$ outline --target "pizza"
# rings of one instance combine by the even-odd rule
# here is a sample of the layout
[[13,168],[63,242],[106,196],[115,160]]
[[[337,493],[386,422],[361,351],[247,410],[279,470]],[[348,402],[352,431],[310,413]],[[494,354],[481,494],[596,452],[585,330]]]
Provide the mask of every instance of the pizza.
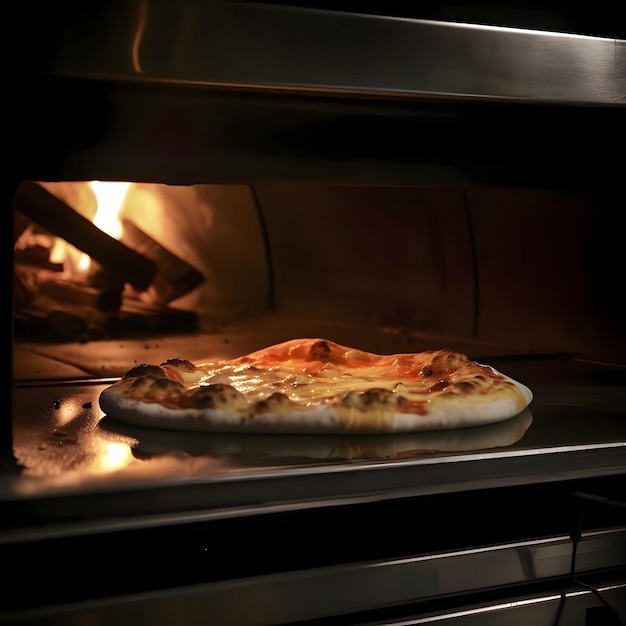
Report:
[[124,376],[101,392],[98,403],[106,415],[130,424],[167,429],[231,433],[308,434],[358,434],[405,433],[469,427],[506,420],[520,414],[534,398],[529,388],[489,366],[475,362],[462,353],[449,349],[397,354],[375,354],[316,337],[286,341],[236,358],[194,363],[182,358],[172,358],[160,364],[142,364],[131,368]]

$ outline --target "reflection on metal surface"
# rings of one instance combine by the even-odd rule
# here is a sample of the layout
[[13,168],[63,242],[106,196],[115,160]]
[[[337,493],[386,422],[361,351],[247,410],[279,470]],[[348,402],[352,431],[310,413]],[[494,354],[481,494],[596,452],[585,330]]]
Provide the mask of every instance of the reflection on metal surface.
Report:
[[[505,624],[534,623],[565,624],[572,626],[576,624],[583,626],[588,623],[586,619],[587,609],[599,605],[597,598],[590,589],[568,590],[562,594],[554,594],[517,599],[506,602],[470,608],[466,610],[452,612],[406,620],[392,621],[393,626],[411,626],[425,624],[441,623],[451,621],[456,625],[467,626],[482,626],[490,614],[498,613],[497,617],[493,616],[498,621],[492,623]],[[626,591],[626,582],[600,586],[596,591],[603,596],[610,596],[611,600],[623,596]],[[564,602],[569,609],[561,616],[565,618],[560,621],[554,621],[559,605]],[[511,615],[514,610],[515,614]]]
[[[164,616],[176,616],[181,624],[238,624],[242,625],[283,624],[393,606],[446,596],[544,580],[551,576],[564,576],[570,572],[571,542],[563,536],[540,541],[511,544],[480,549],[429,555],[408,559],[353,563],[208,583],[200,583],[172,589],[136,594],[62,607],[55,613],[78,617],[97,610],[104,623],[116,623],[115,618],[132,613],[136,622],[162,624]],[[541,605],[554,615],[562,596],[552,591],[541,595],[513,597],[509,599],[426,614],[410,619],[385,621],[386,624],[423,624],[450,621],[470,624],[484,624],[485,615],[497,615],[497,621],[488,623],[506,624],[511,610],[527,625],[533,621],[523,621],[525,608],[531,612]],[[580,542],[587,556],[579,570],[609,568],[621,565],[626,557],[626,529],[588,534]],[[597,606],[597,598],[588,590],[568,588],[563,590],[566,601],[562,624],[573,624],[568,619],[576,608],[575,598],[583,598]],[[603,594],[624,593],[626,585],[621,582],[612,584],[605,583],[600,589]],[[23,611],[21,618],[42,618],[36,611]],[[525,563],[529,554],[535,567],[528,567]]]
[[159,476],[183,478],[207,472],[218,473],[222,462],[213,458],[188,459],[184,454],[173,454],[152,460],[148,465],[134,453],[132,440],[107,440],[97,434],[97,426],[101,416],[93,390],[100,389],[100,385],[70,386],[63,388],[46,388],[44,392],[26,391],[26,396],[32,404],[31,411],[26,410],[26,418],[16,430],[14,441],[14,451],[23,471],[8,484],[2,483],[0,491],[11,497],[40,494],[42,489],[51,491],[79,489],[88,485],[95,489],[98,485],[106,487],[108,481],[143,480]]
[[139,16],[137,23],[136,30],[133,37],[131,50],[132,64],[134,71],[139,74],[143,73],[140,60],[140,51],[147,21],[148,7],[149,5],[147,0],[142,0],[139,5]]
[[180,452],[194,456],[205,455],[246,463],[261,464],[270,462],[276,464],[295,459],[318,461],[375,461],[419,458],[442,452],[465,452],[509,446],[519,441],[532,423],[532,413],[527,409],[516,417],[494,424],[470,428],[412,434],[369,436],[264,435],[181,432],[160,430],[127,425],[107,417],[100,421],[98,431],[101,436],[109,440],[122,436],[130,438],[137,454],[158,455]]
[[[56,75],[112,79],[141,79],[226,87],[275,89],[313,92],[365,93],[404,96],[436,96],[440,98],[530,100],[534,102],[595,103],[626,103],[626,78],[616,71],[623,62],[624,47],[615,39],[520,29],[440,22],[247,3],[183,3],[179,5],[150,3],[149,20],[145,0],[109,5],[70,28],[62,24],[67,31],[54,60]],[[76,36],[93,41],[93,45],[76,54]]]
[[129,464],[132,459],[132,452],[129,447],[121,443],[107,442],[108,444],[104,452],[101,452],[97,459],[93,469],[105,473],[117,470]]

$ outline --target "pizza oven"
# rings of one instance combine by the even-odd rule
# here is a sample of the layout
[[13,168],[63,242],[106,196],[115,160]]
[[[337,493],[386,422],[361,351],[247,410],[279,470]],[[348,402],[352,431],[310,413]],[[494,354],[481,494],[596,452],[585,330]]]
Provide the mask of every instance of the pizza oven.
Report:
[[[0,623],[27,625],[144,624],[520,624],[618,624],[626,622],[626,334],[622,146],[626,124],[626,33],[607,7],[583,18],[558,3],[500,7],[438,1],[415,9],[396,3],[263,3],[136,0],[96,6],[80,3],[23,9],[11,76],[7,201],[13,221],[5,259],[13,270],[3,332],[10,368],[5,389],[10,402],[1,424],[1,539],[9,588],[0,606]],[[194,361],[235,357],[290,338],[320,337],[376,353],[414,352],[449,347],[493,366],[533,389],[534,401],[521,415],[496,425],[410,435],[308,436],[191,433],[125,426],[99,410],[98,394],[134,365],[181,357]]]

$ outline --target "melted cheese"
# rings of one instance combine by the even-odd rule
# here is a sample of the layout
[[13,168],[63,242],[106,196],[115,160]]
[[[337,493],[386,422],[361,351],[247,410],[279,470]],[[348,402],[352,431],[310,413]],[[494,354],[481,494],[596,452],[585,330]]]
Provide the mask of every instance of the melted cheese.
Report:
[[[375,386],[393,391],[401,380],[389,376],[390,373],[381,368],[371,367],[353,374],[334,369],[323,369],[312,373],[303,368],[294,368],[283,366],[276,366],[264,369],[247,366],[234,367],[229,365],[207,370],[204,375],[192,388],[212,383],[216,378],[221,382],[231,385],[252,401],[261,400],[276,392],[282,393],[294,402],[306,406],[334,400],[351,392],[364,392]],[[413,387],[422,393],[427,389],[426,384],[418,384]]]
[[347,426],[366,420],[371,428],[397,414],[427,416],[433,404],[463,407],[478,403],[489,403],[503,397],[514,403],[520,411],[529,404],[531,396],[529,390],[487,366],[471,361],[464,355],[448,350],[429,351],[413,354],[378,355],[352,349],[325,340],[306,339],[287,342],[235,359],[195,365],[182,359],[172,359],[158,366],[142,365],[129,371],[117,385],[128,397],[140,402],[157,403],[172,409],[212,409],[246,416],[295,413],[320,407],[332,407],[336,415]]
[[[430,351],[412,354],[378,355],[356,350],[326,340],[309,339],[286,342],[234,360],[197,365],[197,373],[189,377],[191,389],[218,382],[230,385],[239,391],[252,403],[261,401],[276,393],[283,394],[297,406],[310,407],[325,404],[343,404],[353,409],[372,411],[377,410],[424,414],[435,396],[449,402],[467,403],[473,398],[488,394],[492,397],[497,394],[514,395],[521,411],[527,404],[527,400],[514,383],[491,368],[471,361],[459,353],[447,350]],[[385,402],[367,395],[371,389],[381,389],[389,392]],[[286,406],[285,410],[294,410],[294,406]]]

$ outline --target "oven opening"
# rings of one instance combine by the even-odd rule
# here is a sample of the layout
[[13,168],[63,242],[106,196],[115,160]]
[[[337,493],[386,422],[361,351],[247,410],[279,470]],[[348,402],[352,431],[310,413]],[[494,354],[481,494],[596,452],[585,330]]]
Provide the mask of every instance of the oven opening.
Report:
[[[603,219],[604,201],[591,193],[510,187],[468,188],[344,185],[286,182],[181,185],[98,180],[46,182],[22,181],[14,193],[14,329],[18,367],[21,350],[56,356],[66,348],[79,356],[72,363],[97,376],[120,376],[149,346],[157,360],[180,356],[190,360],[234,356],[291,338],[322,337],[373,352],[411,352],[449,347],[475,358],[514,355],[567,354],[618,365],[623,364],[620,318],[623,307],[616,298],[609,269],[619,263],[616,236]],[[94,368],[91,347],[101,352],[115,348],[120,357]],[[18,378],[29,375],[17,367]]]
[[21,184],[16,193],[14,266],[15,294],[15,332],[19,339],[80,342],[126,337],[140,334],[181,333],[199,330],[201,318],[225,316],[229,303],[220,297],[219,278],[210,262],[215,252],[213,215],[209,199],[201,197],[201,188],[100,181],[61,183],[43,183],[28,181]]

